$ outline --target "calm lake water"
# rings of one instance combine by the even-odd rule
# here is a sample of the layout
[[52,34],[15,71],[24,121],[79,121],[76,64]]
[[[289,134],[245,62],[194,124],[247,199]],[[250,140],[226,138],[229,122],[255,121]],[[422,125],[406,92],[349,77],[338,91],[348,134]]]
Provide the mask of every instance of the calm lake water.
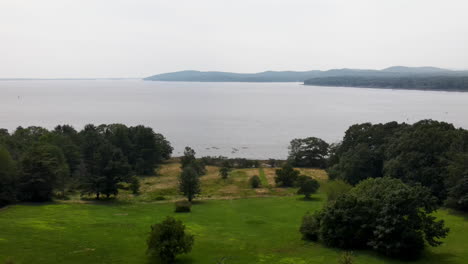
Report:
[[381,123],[395,120],[409,123],[428,118],[450,122],[459,127],[468,128],[468,93],[450,92],[393,90],[354,88],[304,86],[299,83],[212,83],[156,82],[137,80],[44,81],[0,81],[0,127],[13,130],[18,126],[36,125],[51,128],[58,124],[69,124],[81,129],[85,124],[122,123],[129,125],[144,124],[165,135],[175,148],[174,155],[180,155],[186,145],[193,147],[199,155],[223,155],[233,157],[262,158],[286,158],[288,142],[293,138],[313,136],[319,137],[329,142],[339,141],[351,124],[366,122]]

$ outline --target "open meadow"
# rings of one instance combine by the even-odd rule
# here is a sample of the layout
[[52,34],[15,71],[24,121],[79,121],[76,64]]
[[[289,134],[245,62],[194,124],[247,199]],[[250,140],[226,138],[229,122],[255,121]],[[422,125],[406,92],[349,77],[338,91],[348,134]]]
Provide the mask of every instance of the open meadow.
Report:
[[[152,224],[162,221],[168,215],[182,220],[190,232],[195,235],[195,244],[191,253],[179,256],[176,263],[225,264],[272,263],[293,264],[336,263],[342,251],[325,247],[317,243],[303,241],[298,230],[304,213],[321,208],[326,198],[321,190],[308,201],[295,194],[296,188],[274,188],[274,168],[237,169],[232,171],[229,179],[225,181],[220,178],[217,167],[207,167],[207,174],[201,177],[202,195],[196,199],[191,213],[174,213],[174,201],[182,198],[177,191],[177,176],[180,171],[178,162],[164,164],[155,176],[141,178],[141,194],[135,196],[122,189],[117,199],[97,202],[87,198],[80,200],[78,195],[68,200],[42,204],[18,204],[0,210],[0,263],[10,260],[16,263],[147,263],[146,250],[146,240]],[[451,230],[443,245],[436,248],[428,248],[420,260],[412,263],[453,264],[467,263],[468,256],[467,215],[455,214],[448,210],[442,209],[437,212],[437,217],[444,219]],[[366,264],[391,263],[408,263],[386,258],[368,251],[356,251],[355,263]],[[311,169],[302,169],[302,173],[318,179],[322,185],[326,185],[326,175],[324,171]],[[259,174],[263,187],[258,189],[249,188],[248,177]]]

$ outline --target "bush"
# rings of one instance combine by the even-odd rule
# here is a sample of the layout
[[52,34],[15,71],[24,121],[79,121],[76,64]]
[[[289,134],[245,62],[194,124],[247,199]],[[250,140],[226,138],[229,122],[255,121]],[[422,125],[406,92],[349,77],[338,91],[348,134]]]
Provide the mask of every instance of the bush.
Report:
[[250,184],[252,188],[259,188],[261,185],[261,181],[259,177],[260,176],[255,175],[253,176],[249,179]]
[[352,252],[346,251],[343,253],[342,253],[339,259],[338,263],[341,264],[352,264],[354,263],[353,256]]
[[188,201],[182,200],[184,201],[177,201],[175,204],[175,212],[190,212],[191,210],[191,203]]
[[182,222],[171,217],[168,217],[161,223],[151,226],[151,231],[147,243],[148,247],[147,252],[151,257],[159,259],[162,263],[174,263],[176,255],[190,252],[194,242],[194,236],[185,232],[185,226]]
[[159,195],[160,196],[157,196],[153,199],[156,201],[160,201],[165,200],[167,199],[163,196]]
[[468,211],[468,176],[465,176],[457,182],[456,185],[449,189],[448,197],[445,203],[447,207],[453,208],[464,211]]
[[225,180],[228,178],[230,170],[232,170],[228,167],[224,166],[225,167],[220,168],[219,173],[222,179]]
[[321,213],[317,211],[313,214],[308,213],[302,218],[302,223],[300,229],[301,234],[302,232],[302,238],[305,240],[317,241],[319,238],[320,222],[320,218],[322,218],[318,215]]
[[332,180],[334,181],[329,181],[325,186],[325,190],[328,202],[329,201],[333,201],[337,199],[340,196],[348,192],[352,187],[351,185],[347,183],[342,180]]
[[16,263],[13,259],[9,258],[7,258],[4,263],[5,264],[15,264]]
[[275,181],[278,186],[285,187],[292,187],[296,181],[298,177],[300,172],[299,171],[294,169],[291,164],[287,163],[280,169],[276,169],[276,174]]
[[130,183],[130,188],[133,194],[137,194],[139,193],[140,185],[139,178],[135,176],[133,176],[132,178],[131,176]]
[[301,229],[304,238],[312,240],[318,238],[328,246],[343,248],[369,248],[386,255],[401,258],[417,258],[422,251],[426,243],[432,246],[437,246],[441,244],[440,239],[446,237],[448,231],[442,220],[438,221],[431,215],[437,208],[437,200],[426,188],[419,186],[412,187],[405,184],[400,180],[385,177],[365,180],[345,194],[339,196],[335,201],[329,202],[320,212],[313,215],[304,217]]
[[305,179],[299,182],[299,189],[297,193],[305,195],[305,198],[310,198],[310,195],[316,192],[318,189],[320,185],[318,181],[312,178],[308,177]]

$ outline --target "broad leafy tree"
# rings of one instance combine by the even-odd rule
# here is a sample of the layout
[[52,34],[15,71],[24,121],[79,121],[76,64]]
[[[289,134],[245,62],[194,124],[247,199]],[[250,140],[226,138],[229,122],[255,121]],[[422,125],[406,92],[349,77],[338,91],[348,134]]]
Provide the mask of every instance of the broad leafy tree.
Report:
[[68,166],[62,152],[58,147],[48,144],[36,144],[29,149],[24,155],[21,161],[22,172],[19,180],[20,194],[21,200],[34,201],[45,201],[50,200],[53,194],[53,190],[57,185],[58,179],[65,177],[69,172]]
[[314,167],[323,168],[326,166],[326,162],[328,154],[329,144],[321,139],[314,137],[310,137],[302,139],[295,139],[290,142],[289,151],[289,155],[288,159],[294,166],[301,167]]
[[309,199],[311,194],[317,193],[316,192],[320,186],[319,182],[316,180],[310,177],[306,177],[308,178],[302,181],[297,185],[299,185],[298,194],[303,194],[307,200],[308,199]]
[[439,240],[445,237],[449,230],[444,225],[443,220],[438,220],[432,214],[437,208],[437,200],[428,189],[419,185],[414,187],[404,184],[401,180],[384,177],[364,180],[349,192],[340,196],[334,201],[327,203],[324,209],[314,215],[305,217],[301,229],[305,239],[318,239],[328,246],[343,248],[368,248],[392,257],[403,258],[414,258],[418,257],[426,245],[437,246],[443,243]]
[[290,163],[286,163],[281,169],[277,169],[276,172],[275,181],[277,185],[277,186],[284,187],[293,187],[300,173],[299,171],[294,169]]

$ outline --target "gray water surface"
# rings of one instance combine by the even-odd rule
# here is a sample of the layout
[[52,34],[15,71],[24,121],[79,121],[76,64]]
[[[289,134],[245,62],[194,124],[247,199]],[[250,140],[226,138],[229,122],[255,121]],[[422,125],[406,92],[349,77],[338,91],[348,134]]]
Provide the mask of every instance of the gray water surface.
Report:
[[304,86],[299,83],[200,83],[178,82],[156,82],[137,80],[22,80],[16,81],[0,81],[0,127],[13,130],[18,126],[34,125],[52,128],[58,124],[69,124],[78,129],[89,123],[123,123],[129,125],[143,124],[166,136],[175,148],[174,155],[180,155],[186,145],[193,147],[199,155],[223,155],[233,157],[260,158],[286,158],[288,142],[293,138],[313,136],[319,137],[331,143],[340,140],[349,126],[356,123],[367,122],[377,123],[395,121],[412,123],[422,119],[433,119],[450,122],[459,127],[468,128],[468,93],[452,92]]

